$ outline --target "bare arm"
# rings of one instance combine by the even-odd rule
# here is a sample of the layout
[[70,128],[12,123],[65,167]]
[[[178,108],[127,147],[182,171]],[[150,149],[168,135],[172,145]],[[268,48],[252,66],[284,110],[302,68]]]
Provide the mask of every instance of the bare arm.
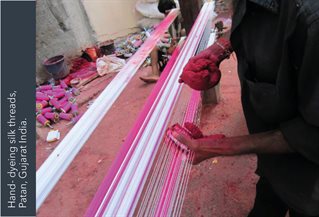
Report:
[[262,133],[250,135],[234,137],[225,138],[223,142],[221,139],[221,145],[225,145],[230,151],[225,153],[225,155],[232,155],[249,154],[253,153],[260,154],[276,154],[289,153],[293,152],[284,138],[280,131],[276,130],[277,131],[270,131]]
[[194,140],[186,138],[176,133],[173,134],[180,142],[186,145],[195,152],[195,156],[194,165],[206,159],[218,156],[228,156],[248,154],[256,153],[257,154],[273,154],[292,153],[293,151],[285,140],[282,134],[279,130],[244,136],[232,137],[227,137],[222,139],[206,138]]

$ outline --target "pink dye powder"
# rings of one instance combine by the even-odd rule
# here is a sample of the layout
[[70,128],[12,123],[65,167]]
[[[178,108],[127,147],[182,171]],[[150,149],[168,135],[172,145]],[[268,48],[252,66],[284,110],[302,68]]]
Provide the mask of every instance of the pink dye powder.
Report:
[[222,61],[230,56],[232,49],[229,41],[225,39],[220,38],[211,46],[194,57],[190,59],[188,63],[185,67],[179,81],[181,83],[183,82],[190,86],[192,89],[199,90],[206,90],[213,87],[219,83],[221,76],[221,71],[219,70],[219,66]]

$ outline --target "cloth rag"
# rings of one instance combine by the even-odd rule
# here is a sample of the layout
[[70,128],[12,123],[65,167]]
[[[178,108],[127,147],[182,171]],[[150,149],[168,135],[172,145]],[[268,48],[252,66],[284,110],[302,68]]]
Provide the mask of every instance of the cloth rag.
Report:
[[219,68],[220,63],[225,59],[229,57],[232,52],[233,51],[229,40],[222,38],[220,38],[211,46],[201,52],[197,55],[191,58],[184,68],[179,80],[180,83],[185,83],[193,89],[198,90],[206,90],[211,88],[218,84],[220,80],[221,76],[221,72]]

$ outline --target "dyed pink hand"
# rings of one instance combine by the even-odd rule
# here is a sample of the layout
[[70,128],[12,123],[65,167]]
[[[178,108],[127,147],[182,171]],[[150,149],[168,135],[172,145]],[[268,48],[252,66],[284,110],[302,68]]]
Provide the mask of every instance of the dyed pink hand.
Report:
[[193,162],[191,163],[195,165],[205,160],[213,157],[223,155],[220,151],[220,146],[221,142],[225,137],[224,135],[220,134],[213,135],[198,139],[191,139],[174,131],[173,130],[172,134],[178,141],[185,145],[192,151],[196,154],[195,155]]

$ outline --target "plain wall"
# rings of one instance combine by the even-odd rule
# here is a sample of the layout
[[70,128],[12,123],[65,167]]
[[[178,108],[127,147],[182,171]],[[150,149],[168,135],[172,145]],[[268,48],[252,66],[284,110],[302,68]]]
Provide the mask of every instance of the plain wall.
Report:
[[66,56],[66,60],[69,60],[73,56],[81,54],[81,50],[87,46],[90,46],[96,43],[96,38],[95,33],[90,24],[81,0],[38,0],[36,3],[36,23],[37,27],[36,38],[36,44],[37,48],[36,57],[36,75],[37,83],[42,83],[50,78],[50,76],[46,71],[42,65],[42,63],[45,59],[56,55],[63,54]]
[[136,31],[137,23],[141,16],[135,9],[135,5],[138,0],[83,0],[83,4],[85,8],[91,24],[96,33],[98,41],[103,41],[127,35],[129,33]]

